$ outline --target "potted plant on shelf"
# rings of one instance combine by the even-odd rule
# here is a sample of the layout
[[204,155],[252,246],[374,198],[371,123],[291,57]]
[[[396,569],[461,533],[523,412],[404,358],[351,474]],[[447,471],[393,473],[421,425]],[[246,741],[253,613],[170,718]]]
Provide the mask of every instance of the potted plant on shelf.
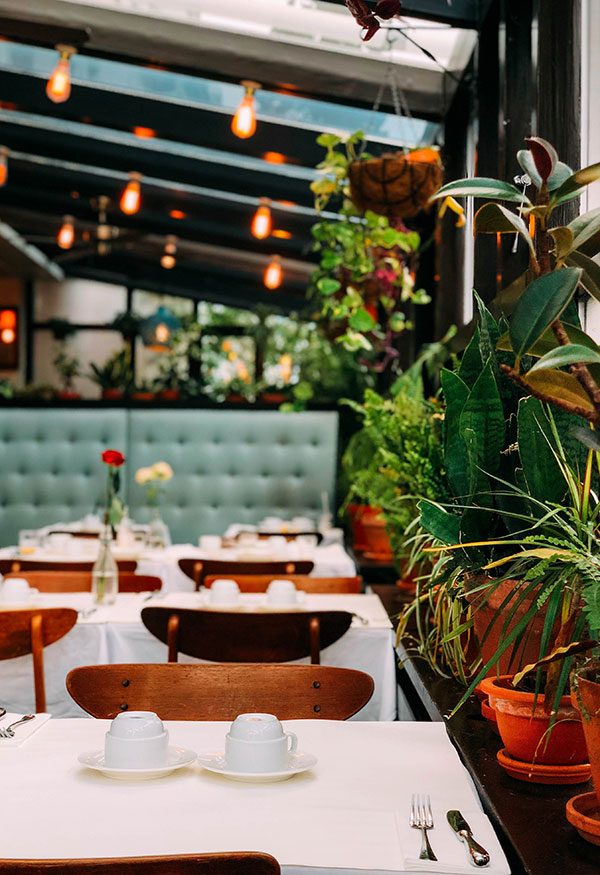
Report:
[[77,400],[81,398],[81,394],[75,391],[73,381],[82,374],[81,362],[78,356],[69,354],[68,349],[62,343],[53,360],[54,367],[61,379],[61,387],[56,393],[56,397],[61,400]]
[[233,404],[247,404],[254,400],[254,392],[252,384],[249,378],[237,376],[231,379],[226,386],[226,402]]
[[100,387],[102,399],[111,401],[123,399],[132,381],[131,356],[130,351],[126,346],[112,354],[101,366],[94,363],[90,364],[91,371],[90,378]]
[[142,402],[150,402],[155,400],[156,396],[153,380],[142,380],[135,383],[130,395],[131,400]]
[[364,214],[351,200],[350,168],[369,161],[370,157],[362,150],[364,139],[362,132],[356,132],[344,140],[334,134],[322,134],[316,141],[326,149],[326,158],[317,166],[321,176],[310,185],[315,197],[315,207],[321,213],[327,206],[336,205],[336,216],[322,216],[312,229],[315,251],[319,252],[320,262],[311,279],[313,295],[321,311],[321,318],[331,338],[381,371],[394,364],[398,358],[397,339],[405,331],[411,329],[410,309],[413,305],[428,303],[430,299],[424,290],[415,288],[416,255],[420,242],[419,235],[405,227],[400,219],[390,219],[368,209]]

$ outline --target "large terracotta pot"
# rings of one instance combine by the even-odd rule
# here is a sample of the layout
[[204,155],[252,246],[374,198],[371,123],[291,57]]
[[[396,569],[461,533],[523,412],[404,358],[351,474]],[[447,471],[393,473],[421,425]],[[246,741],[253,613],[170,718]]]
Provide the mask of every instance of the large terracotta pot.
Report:
[[587,753],[581,720],[568,695],[561,698],[556,721],[551,732],[548,732],[551,717],[544,712],[544,696],[540,693],[536,702],[534,693],[522,692],[513,688],[511,682],[512,676],[506,675],[501,677],[487,678],[479,685],[482,693],[487,694],[490,707],[494,710],[498,729],[505,747],[510,756],[523,762],[552,765],[574,765],[587,762]]
[[352,200],[360,211],[370,210],[378,214],[390,217],[408,218],[414,216],[427,206],[429,199],[439,188],[442,182],[443,170],[438,154],[434,150],[426,149],[406,154],[401,152],[384,154],[380,157],[352,162],[349,168],[349,175]]
[[72,391],[59,390],[55,393],[58,400],[73,401],[80,400],[82,396],[80,395],[82,394]]
[[176,401],[180,400],[181,396],[181,391],[178,389],[163,389],[159,392],[158,396],[161,400],[170,401]]
[[102,390],[102,399],[114,401],[115,400],[122,400],[125,394],[123,389],[113,388],[107,388]]
[[[490,591],[486,590],[474,593],[467,593],[466,598],[473,608],[473,629],[480,646],[483,665],[487,663],[493,656],[499,645],[501,637],[505,638],[531,607],[532,597],[527,597],[518,606],[508,627],[504,630],[504,617],[512,605],[516,595],[504,605],[505,600],[512,590],[518,588],[519,582],[514,580],[506,580],[501,582]],[[512,645],[507,649],[498,662],[489,671],[489,675],[515,673],[526,665],[536,662],[539,658],[540,642],[544,624],[545,612],[539,612],[531,622],[524,646],[520,645],[515,659],[511,662]],[[481,585],[481,581],[477,581],[475,586]]]
[[382,558],[392,559],[393,555],[389,538],[387,533],[385,521],[379,508],[374,508],[367,505],[349,504],[348,511],[351,523],[354,551],[372,554]]
[[577,692],[572,693],[572,699],[574,706],[582,712],[582,722],[589,759],[592,770],[592,778],[597,798],[600,803],[600,665],[591,668],[580,670],[577,674]]

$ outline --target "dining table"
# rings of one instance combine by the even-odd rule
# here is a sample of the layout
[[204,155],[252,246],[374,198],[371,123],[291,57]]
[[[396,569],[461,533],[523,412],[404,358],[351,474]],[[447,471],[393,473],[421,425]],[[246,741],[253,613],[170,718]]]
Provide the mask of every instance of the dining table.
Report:
[[[510,869],[490,821],[484,813],[473,784],[442,724],[308,720],[284,721],[283,728],[298,735],[298,750],[316,756],[316,764],[302,773],[277,783],[239,782],[203,769],[198,761],[162,777],[149,780],[119,780],[83,766],[77,759],[80,754],[103,751],[110,720],[52,718],[42,723],[20,743],[0,744],[0,764],[5,798],[11,802],[4,807],[1,859],[69,859],[189,854],[234,851],[258,851],[270,853],[280,862],[284,875],[355,875],[427,871],[434,875],[472,873],[465,847],[451,830],[445,813],[457,808],[467,820],[477,839],[490,853],[489,875],[510,875]],[[200,754],[223,752],[228,722],[165,722],[170,744]],[[421,833],[409,826],[411,795],[430,794],[434,825],[428,834],[438,862],[420,861]]]
[[[55,717],[75,717],[84,714],[67,693],[64,681],[69,670],[82,665],[137,663],[159,663],[167,661],[167,648],[145,628],[141,620],[142,608],[153,605],[176,608],[199,609],[210,607],[209,590],[197,592],[170,592],[118,594],[114,604],[95,606],[91,593],[43,593],[35,596],[31,604],[40,607],[70,607],[78,611],[78,622],[67,635],[44,649],[47,708]],[[396,717],[397,697],[396,668],[393,626],[379,597],[374,594],[308,594],[298,609],[309,611],[324,610],[346,610],[354,615],[350,629],[338,641],[321,651],[321,664],[363,670],[374,678],[375,690],[372,699],[353,719],[360,720],[392,720]],[[31,708],[33,697],[32,656],[23,656],[0,662],[0,703],[14,711],[25,711]],[[266,596],[262,594],[241,594],[240,607],[244,611],[267,610]],[[179,661],[192,663],[199,661],[180,653]]]

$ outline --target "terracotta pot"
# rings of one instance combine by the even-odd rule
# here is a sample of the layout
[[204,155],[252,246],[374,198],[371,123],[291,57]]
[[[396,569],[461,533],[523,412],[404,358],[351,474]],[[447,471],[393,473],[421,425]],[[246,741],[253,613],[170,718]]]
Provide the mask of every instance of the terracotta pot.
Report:
[[436,152],[428,149],[406,154],[401,152],[384,154],[381,157],[355,161],[350,164],[349,175],[352,200],[360,211],[370,210],[378,214],[390,217],[408,218],[414,216],[427,206],[429,198],[438,190],[442,182],[443,168]]
[[367,552],[392,558],[392,550],[385,526],[385,521],[379,508],[374,508],[367,505],[349,504],[347,510],[351,524],[353,547],[356,552]]
[[56,398],[59,400],[71,401],[80,400],[82,396],[80,393],[68,391],[60,390],[56,392]]
[[484,679],[480,685],[481,691],[488,695],[489,706],[494,710],[499,732],[505,747],[510,756],[524,762],[551,765],[573,765],[587,762],[587,753],[581,720],[568,695],[561,698],[559,705],[557,719],[551,732],[548,732],[551,717],[544,712],[544,696],[540,693],[534,706],[535,697],[533,693],[518,691],[511,686],[512,675]]
[[577,683],[578,691],[571,696],[573,704],[578,710],[582,711],[582,722],[589,759],[592,770],[592,778],[597,798],[600,804],[600,669],[597,665],[595,668],[583,669],[577,672]]
[[231,393],[227,395],[226,400],[229,403],[233,403],[237,404],[246,403],[247,399],[242,395],[238,393]]
[[176,401],[181,399],[181,393],[179,389],[163,389],[158,393],[158,397],[163,400],[170,401]]
[[147,402],[155,400],[155,393],[148,391],[142,391],[138,392],[133,392],[131,395],[131,399],[137,401],[142,401]]
[[261,394],[260,399],[263,403],[270,404],[282,404],[287,400],[287,396],[281,392],[266,392]]
[[125,390],[113,388],[108,388],[102,390],[101,396],[103,400],[122,400],[125,394],[124,391]]
[[[483,664],[487,664],[498,648],[501,637],[505,638],[531,607],[532,598],[528,597],[523,600],[516,610],[510,624],[504,629],[504,616],[515,600],[511,599],[504,605],[505,600],[512,590],[519,586],[519,582],[514,580],[506,580],[501,582],[492,589],[466,595],[467,600],[475,610],[473,612],[474,633],[479,643]],[[515,673],[526,665],[536,662],[539,658],[539,650],[546,611],[542,611],[531,620],[524,647],[520,645],[515,659],[511,663],[512,644],[489,671],[488,675]]]

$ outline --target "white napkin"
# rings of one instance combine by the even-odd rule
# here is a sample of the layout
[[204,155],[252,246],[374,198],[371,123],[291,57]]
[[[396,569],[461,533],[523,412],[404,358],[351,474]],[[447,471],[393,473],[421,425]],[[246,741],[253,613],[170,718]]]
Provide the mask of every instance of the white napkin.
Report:
[[[438,861],[419,860],[418,856],[421,845],[421,832],[409,826],[408,812],[406,817],[398,817],[398,827],[403,854],[405,871],[428,872],[437,875],[472,875],[476,868],[471,864],[466,845],[460,841],[449,825],[444,812],[439,812],[434,809],[434,828],[428,832],[430,843]],[[475,810],[463,810],[462,813],[472,830],[475,838],[490,854],[490,863],[485,867],[478,868],[483,873],[490,875],[510,875],[510,869],[490,821],[483,812]]]
[[[31,720],[14,728],[15,735],[10,738],[4,738],[0,737],[0,751],[5,748],[20,746],[47,722],[51,719],[51,713],[38,713],[33,720]],[[0,729],[5,728],[25,715],[24,714],[8,713],[0,720]]]

